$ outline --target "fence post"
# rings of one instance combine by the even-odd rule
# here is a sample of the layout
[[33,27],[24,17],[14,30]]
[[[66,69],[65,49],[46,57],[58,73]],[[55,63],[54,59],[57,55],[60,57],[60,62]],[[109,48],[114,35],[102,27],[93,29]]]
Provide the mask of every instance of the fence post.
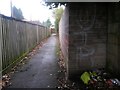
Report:
[[39,42],[39,36],[38,29],[38,25],[36,25],[37,29],[37,45]]
[[0,79],[2,76],[2,24],[1,20],[2,20],[0,15]]

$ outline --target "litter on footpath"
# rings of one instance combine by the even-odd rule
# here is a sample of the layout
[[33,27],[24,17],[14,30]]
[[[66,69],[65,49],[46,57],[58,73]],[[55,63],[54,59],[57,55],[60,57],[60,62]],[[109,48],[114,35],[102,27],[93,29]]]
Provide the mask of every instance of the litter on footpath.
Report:
[[88,84],[88,83],[90,80],[90,74],[88,72],[84,72],[81,76],[81,78],[84,83],[84,84]]
[[92,88],[99,89],[110,89],[108,88],[112,89],[114,89],[118,88],[116,89],[120,88],[120,80],[116,78],[114,78],[109,74],[104,71],[98,70],[95,70],[91,71],[85,71],[80,77],[80,78],[84,84],[85,84],[88,89]]

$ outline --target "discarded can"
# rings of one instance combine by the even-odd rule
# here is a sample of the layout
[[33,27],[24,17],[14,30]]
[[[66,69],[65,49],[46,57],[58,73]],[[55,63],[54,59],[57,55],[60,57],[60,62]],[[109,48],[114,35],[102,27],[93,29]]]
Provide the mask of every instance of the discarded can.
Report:
[[114,85],[117,85],[117,83],[115,79],[110,79]]
[[120,85],[120,81],[117,79],[115,79],[116,82],[119,87]]

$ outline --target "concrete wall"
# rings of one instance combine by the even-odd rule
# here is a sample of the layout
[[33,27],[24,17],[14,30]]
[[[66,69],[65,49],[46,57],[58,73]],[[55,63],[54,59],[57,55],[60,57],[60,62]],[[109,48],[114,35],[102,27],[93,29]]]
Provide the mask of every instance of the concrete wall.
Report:
[[[69,77],[73,76],[74,75],[79,74],[79,71],[87,70],[97,68],[105,68],[106,62],[106,41],[107,35],[106,37],[107,29],[107,11],[106,4],[100,3],[102,4],[90,3],[69,3],[65,10],[60,23],[60,39],[61,47],[64,57],[66,57],[67,72]],[[66,44],[67,41],[67,43],[69,42],[69,44]],[[69,41],[68,38],[68,36],[69,37]],[[69,50],[69,54],[68,52]],[[68,35],[69,33],[69,36]]]
[[106,66],[109,71],[113,73],[118,75],[119,73],[120,75],[120,3],[111,3],[110,5],[109,3],[108,10],[108,34],[107,49],[107,66]]
[[86,70],[88,70],[96,68],[104,68],[106,63],[106,44],[107,20],[107,11],[106,4],[102,3],[101,4],[91,3],[70,3],[69,6],[69,12],[70,10],[69,17],[69,29],[70,27],[69,34],[69,63],[68,61],[69,69],[69,75],[71,76],[75,74],[78,74],[78,72]]
[[[68,5],[65,9],[59,24],[59,35],[60,45],[63,56],[64,60],[65,60],[65,64],[67,68],[68,69],[68,37],[69,33],[68,35],[69,29],[69,9]],[[67,70],[67,71],[68,71],[68,70]]]
[[[64,57],[68,58],[67,59],[66,61],[67,67],[67,72],[69,77],[80,74],[81,71],[94,69],[99,68],[107,68],[109,71],[114,72],[117,74],[119,74],[120,70],[120,54],[119,56],[120,50],[120,5],[116,3],[69,3],[68,6],[70,7],[66,7],[65,11],[62,17],[60,24],[60,39],[61,47]],[[66,42],[68,43],[70,44],[66,44]],[[67,36],[67,40],[66,38]],[[69,37],[69,41],[68,39]]]

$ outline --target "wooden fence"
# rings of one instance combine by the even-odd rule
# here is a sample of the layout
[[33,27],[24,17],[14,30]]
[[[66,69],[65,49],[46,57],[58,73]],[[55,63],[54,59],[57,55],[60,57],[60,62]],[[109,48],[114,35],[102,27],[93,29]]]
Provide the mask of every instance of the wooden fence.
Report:
[[25,55],[34,47],[38,44],[44,39],[48,37],[50,35],[50,31],[45,27],[40,25],[35,24],[24,21],[22,21],[12,18],[1,15],[0,16],[0,72],[1,72],[5,71],[17,61],[20,60],[21,57]]

